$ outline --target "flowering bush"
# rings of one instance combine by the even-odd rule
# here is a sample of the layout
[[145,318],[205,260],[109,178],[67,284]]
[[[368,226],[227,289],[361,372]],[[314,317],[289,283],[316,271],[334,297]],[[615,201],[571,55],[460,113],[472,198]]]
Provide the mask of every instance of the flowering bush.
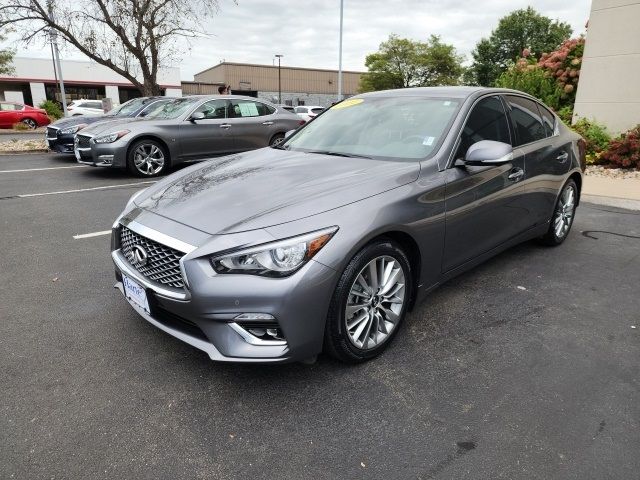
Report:
[[586,160],[587,164],[597,164],[602,163],[601,155],[608,147],[611,141],[611,136],[607,131],[605,126],[593,121],[585,119],[581,119],[570,127],[581,135],[584,139],[586,143],[585,147],[586,151]]
[[578,38],[570,39],[564,41],[557,50],[548,54],[543,52],[537,64],[555,79],[556,83],[563,93],[563,97],[562,101],[563,105],[573,105],[578,84],[584,49],[585,39],[583,36]]
[[600,161],[620,168],[633,168],[640,169],[640,124],[634,128],[624,133],[619,137],[611,141],[608,148],[600,155]]

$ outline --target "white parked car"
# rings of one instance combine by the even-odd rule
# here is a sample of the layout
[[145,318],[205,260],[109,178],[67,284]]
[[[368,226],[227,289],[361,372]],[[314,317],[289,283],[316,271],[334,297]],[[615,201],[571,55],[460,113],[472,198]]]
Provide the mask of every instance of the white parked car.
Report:
[[295,113],[308,122],[322,112],[324,108],[320,106],[295,106]]
[[75,116],[80,115],[95,116],[102,115],[105,113],[102,106],[102,102],[99,100],[89,100],[81,99],[72,101],[67,107],[68,112],[68,116]]

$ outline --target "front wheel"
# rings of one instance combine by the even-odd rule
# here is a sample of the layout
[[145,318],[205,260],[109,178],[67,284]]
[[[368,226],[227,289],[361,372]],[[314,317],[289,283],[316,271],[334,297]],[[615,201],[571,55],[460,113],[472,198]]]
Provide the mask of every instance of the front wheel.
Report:
[[275,135],[271,138],[269,144],[272,148],[273,147],[277,146],[283,142],[285,138],[284,134],[280,133]]
[[169,161],[169,155],[164,146],[155,140],[147,139],[143,139],[136,142],[130,147],[127,160],[127,165],[130,171],[138,176],[145,177],[154,177],[159,175],[168,169]]
[[401,248],[389,240],[380,240],[365,247],[355,255],[345,269],[334,292],[327,319],[325,338],[325,351],[339,360],[350,363],[359,363],[376,357],[386,348],[396,333],[405,316],[412,292],[412,274],[408,258]]
[[575,214],[575,210],[577,205],[577,200],[578,190],[575,181],[570,178],[564,186],[558,198],[550,224],[547,233],[540,239],[543,244],[551,246],[556,246],[561,244],[567,237],[571,228]]
[[22,120],[22,123],[28,127],[30,129],[36,129],[38,125],[37,124],[33,119],[31,119],[27,118],[27,119]]

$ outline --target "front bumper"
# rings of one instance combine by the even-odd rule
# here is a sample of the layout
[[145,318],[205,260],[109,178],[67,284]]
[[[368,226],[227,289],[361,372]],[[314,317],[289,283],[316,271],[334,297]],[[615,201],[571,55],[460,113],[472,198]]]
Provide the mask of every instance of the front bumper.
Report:
[[51,151],[62,154],[74,154],[74,138],[73,133],[69,135],[59,135],[56,137],[51,137],[45,136],[45,140],[48,147]]
[[106,144],[96,144],[92,142],[90,147],[83,148],[79,148],[77,144],[74,145],[74,151],[77,161],[81,164],[99,167],[103,167],[126,168],[126,159],[127,145],[126,141],[119,140],[115,142]]
[[[207,353],[212,360],[234,362],[279,363],[304,360],[318,354],[322,349],[326,316],[336,280],[336,271],[314,261],[309,262],[292,276],[284,278],[270,278],[248,275],[215,274],[207,258],[199,257],[197,248],[186,254],[181,261],[183,274],[188,281],[188,288],[176,289],[159,284],[143,276],[126,259],[118,245],[119,226],[114,229],[114,247],[112,254],[116,272],[116,288],[123,292],[122,277],[123,273],[144,287],[147,293],[151,314],[134,305],[134,310],[148,322],[177,338]],[[274,317],[272,327],[279,329],[282,335],[280,341],[263,340],[251,334],[249,330],[252,324],[236,319],[242,313],[264,313]],[[128,229],[136,230],[136,221],[127,225]],[[150,229],[143,227],[142,231],[149,237]]]

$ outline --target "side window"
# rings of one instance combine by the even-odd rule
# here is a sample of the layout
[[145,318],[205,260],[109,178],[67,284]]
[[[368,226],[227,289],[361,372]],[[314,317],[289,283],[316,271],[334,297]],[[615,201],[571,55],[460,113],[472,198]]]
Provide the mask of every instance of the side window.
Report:
[[295,107],[295,113],[301,113],[305,114],[307,113],[307,109],[306,107],[302,107],[298,106],[299,107]]
[[259,102],[252,101],[248,100],[232,100],[231,103],[230,117],[237,118],[254,117],[259,116],[263,116],[268,114],[267,106]]
[[227,101],[218,99],[207,102],[203,104],[194,111],[196,112],[200,112],[204,114],[204,119],[222,119],[226,118],[227,112]]
[[0,110],[3,111],[8,111],[21,110],[22,106],[9,103],[2,103],[4,104],[0,104]]
[[502,103],[498,97],[493,96],[480,100],[474,107],[467,120],[462,132],[459,146],[455,157],[456,159],[463,158],[470,146],[482,140],[491,140],[511,144],[508,123],[505,111]]
[[516,142],[515,146],[526,144],[545,138],[547,136],[537,107],[537,103],[524,97],[510,96],[505,96],[510,106],[510,113],[516,132]]
[[542,105],[538,104],[539,111],[540,111],[545,128],[546,134],[548,136],[552,136],[555,131],[555,117],[547,108]]
[[102,102],[90,102],[90,108],[98,109],[102,110]]

